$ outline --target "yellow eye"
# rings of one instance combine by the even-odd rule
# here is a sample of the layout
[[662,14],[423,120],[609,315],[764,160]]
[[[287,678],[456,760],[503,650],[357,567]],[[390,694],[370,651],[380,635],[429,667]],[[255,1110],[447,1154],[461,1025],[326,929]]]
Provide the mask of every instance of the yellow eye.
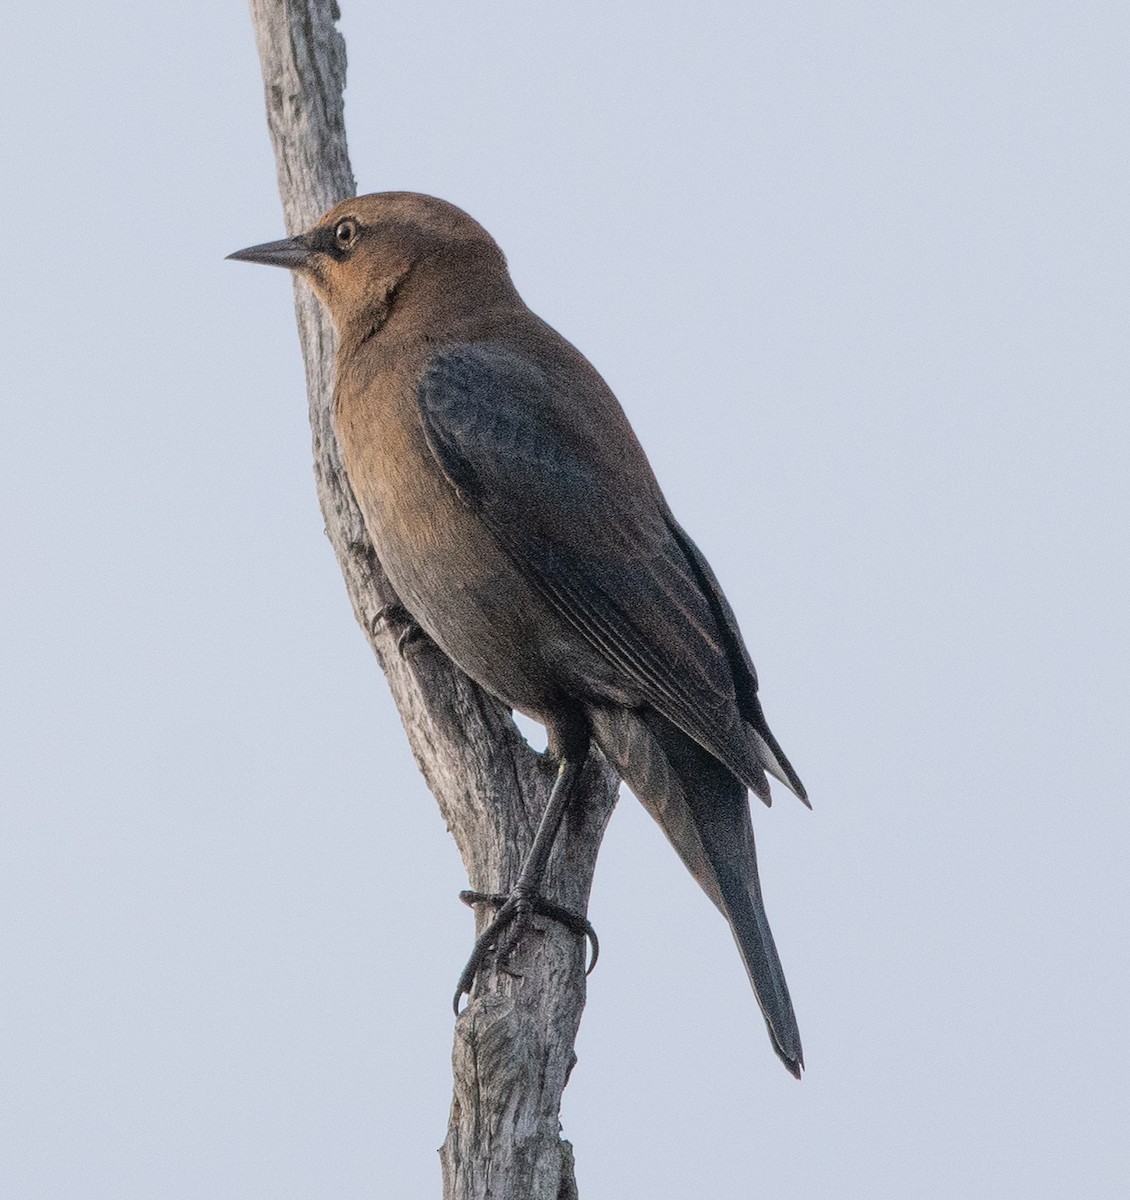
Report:
[[359,229],[357,222],[351,218],[345,218],[336,225],[334,235],[337,246],[341,249],[348,249],[356,239]]

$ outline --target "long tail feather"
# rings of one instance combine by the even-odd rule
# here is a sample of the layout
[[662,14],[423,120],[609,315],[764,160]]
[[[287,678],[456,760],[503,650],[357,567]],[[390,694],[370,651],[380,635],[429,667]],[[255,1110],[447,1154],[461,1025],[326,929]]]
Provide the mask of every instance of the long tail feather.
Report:
[[789,993],[761,897],[754,839],[745,786],[705,750],[669,722],[655,714],[618,709],[595,709],[591,714],[595,739],[623,779],[656,819],[693,875],[727,919],[739,948],[774,1047],[787,1069],[799,1079],[803,1065],[803,1051]]

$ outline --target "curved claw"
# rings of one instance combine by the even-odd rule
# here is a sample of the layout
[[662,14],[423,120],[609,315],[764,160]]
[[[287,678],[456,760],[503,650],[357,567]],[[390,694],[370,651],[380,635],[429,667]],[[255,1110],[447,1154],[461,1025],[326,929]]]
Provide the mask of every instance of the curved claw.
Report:
[[541,898],[534,898],[533,903],[534,911],[554,919],[576,934],[586,937],[591,947],[591,956],[585,972],[586,977],[592,972],[599,957],[599,942],[594,928],[587,918],[573,911]]
[[400,601],[393,601],[380,607],[370,620],[369,626],[371,634],[376,635],[382,626],[386,626],[391,630],[399,629],[396,640],[396,650],[401,657],[405,657],[408,651],[416,646],[418,642],[426,643],[428,639],[425,632],[405,606]]
[[463,995],[469,995],[476,975],[487,954],[497,943],[499,933],[521,915],[523,908],[554,919],[576,934],[586,937],[592,950],[585,973],[586,977],[593,971],[599,957],[600,947],[596,931],[586,917],[536,895],[522,897],[464,890],[459,893],[459,899],[471,908],[480,902],[498,905],[499,910],[481,935],[477,938],[470,957],[458,981],[452,1009],[457,1017],[460,1013],[459,1005]]
[[456,1016],[460,1014],[459,1003],[464,994],[469,995],[478,971],[487,954],[496,945],[498,934],[518,916],[519,908],[517,900],[507,897],[469,892],[460,892],[460,899],[470,907],[479,902],[500,903],[499,910],[483,932],[476,940],[471,954],[457,983],[457,989],[453,999],[453,1009]]
[[422,628],[414,622],[402,631],[397,639],[396,647],[398,654],[402,657],[406,657],[410,651],[421,649],[428,641],[427,636]]

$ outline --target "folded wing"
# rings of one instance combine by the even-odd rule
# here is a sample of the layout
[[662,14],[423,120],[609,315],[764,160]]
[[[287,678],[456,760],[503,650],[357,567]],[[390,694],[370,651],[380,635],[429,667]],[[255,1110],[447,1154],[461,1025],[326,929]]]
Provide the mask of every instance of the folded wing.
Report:
[[757,680],[732,613],[704,558],[670,515],[647,462],[618,404],[594,370],[574,352],[535,356],[500,344],[476,343],[445,349],[428,363],[417,394],[426,441],[448,479],[478,514],[514,562],[578,634],[586,639],[646,703],[712,753],[749,788],[768,799],[767,769],[803,796],[803,789],[765,724],[757,698]]

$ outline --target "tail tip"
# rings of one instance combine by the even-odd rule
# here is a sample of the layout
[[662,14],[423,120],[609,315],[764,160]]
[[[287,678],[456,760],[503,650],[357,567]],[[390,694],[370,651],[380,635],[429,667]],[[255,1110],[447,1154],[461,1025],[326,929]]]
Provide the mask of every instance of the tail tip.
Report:
[[800,1080],[805,1067],[803,1051],[798,1030],[792,1016],[791,1005],[785,1021],[775,1023],[766,1018],[766,1026],[769,1033],[771,1045],[778,1058],[793,1077]]

